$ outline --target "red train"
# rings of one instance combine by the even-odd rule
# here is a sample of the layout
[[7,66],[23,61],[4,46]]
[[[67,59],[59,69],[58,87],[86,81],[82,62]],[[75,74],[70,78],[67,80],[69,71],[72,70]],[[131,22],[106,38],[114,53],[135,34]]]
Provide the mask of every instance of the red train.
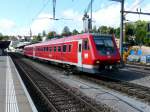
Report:
[[113,68],[111,69],[117,68],[119,63],[120,63],[120,55],[117,47],[116,44],[114,36],[106,35],[102,35],[86,33],[84,34],[82,34],[71,36],[58,39],[53,39],[46,42],[39,43],[26,46],[24,49],[24,55],[31,57],[45,60],[54,62],[65,65],[68,65],[74,68],[76,68],[80,71],[91,73],[98,73],[106,69]]

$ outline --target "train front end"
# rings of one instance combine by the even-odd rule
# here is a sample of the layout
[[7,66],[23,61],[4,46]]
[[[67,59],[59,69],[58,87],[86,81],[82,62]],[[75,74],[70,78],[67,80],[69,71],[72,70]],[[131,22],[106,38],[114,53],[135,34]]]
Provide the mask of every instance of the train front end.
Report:
[[119,51],[116,44],[114,36],[106,35],[93,35],[93,41],[94,47],[93,45],[94,49],[93,51],[95,55],[95,57],[94,62],[93,62],[96,67],[97,67],[98,71],[109,70],[117,70],[119,67],[121,58],[120,55]]

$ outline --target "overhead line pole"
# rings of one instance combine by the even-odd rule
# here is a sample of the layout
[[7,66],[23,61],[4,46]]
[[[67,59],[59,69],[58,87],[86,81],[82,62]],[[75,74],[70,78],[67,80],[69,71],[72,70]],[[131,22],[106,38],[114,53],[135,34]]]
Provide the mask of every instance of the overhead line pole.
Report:
[[92,30],[92,6],[93,0],[91,0],[91,32]]
[[124,1],[126,0],[111,0],[109,1],[114,1],[122,3],[121,4],[121,9],[120,22],[120,50],[121,60],[122,65],[123,63],[123,30],[124,24],[123,26],[124,20]]
[[[124,0],[122,0],[121,3],[121,15],[120,28],[120,51],[121,57],[122,59],[123,60],[123,37],[124,39],[123,35],[124,37],[123,32],[124,23],[123,25],[124,19]],[[123,61],[122,61],[122,62],[123,62]]]
[[128,13],[135,14],[139,14],[146,15],[150,15],[150,13],[142,12],[129,11],[124,11],[124,13]]
[[56,4],[56,0],[53,0],[53,19],[55,19],[55,14]]

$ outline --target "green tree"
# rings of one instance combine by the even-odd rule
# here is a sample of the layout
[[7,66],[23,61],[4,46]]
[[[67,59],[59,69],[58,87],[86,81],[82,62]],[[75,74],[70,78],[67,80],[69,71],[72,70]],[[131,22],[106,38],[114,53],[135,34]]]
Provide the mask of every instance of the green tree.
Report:
[[148,46],[150,45],[150,39],[148,38],[144,38],[144,44]]
[[95,26],[93,26],[92,33],[97,33],[98,31],[97,32],[97,27]]
[[47,31],[43,30],[42,35],[44,38],[46,36],[46,32]]
[[115,33],[115,29],[113,27],[109,27],[107,28],[108,34],[114,34]]
[[80,34],[83,34],[84,32],[85,31],[81,30]]
[[50,39],[55,38],[56,34],[56,32],[54,31],[50,31],[47,36],[49,40]]
[[108,34],[108,30],[107,26],[101,26],[98,28],[98,32],[102,34]]
[[135,33],[136,39],[135,39],[137,44],[143,44],[144,42],[144,38],[146,37],[147,31],[147,23],[144,21],[138,20],[140,21],[135,22],[135,28],[136,26]]
[[33,36],[33,38],[32,43],[36,43],[42,41],[41,33],[40,32],[37,36]]
[[136,31],[134,23],[126,23],[125,26],[125,35],[124,39],[125,37],[125,42],[131,43],[129,42],[132,41],[132,40],[131,36],[132,38],[135,34],[135,29]]
[[3,40],[7,41],[8,39],[9,41],[9,36],[5,35],[4,37],[3,35]]
[[70,30],[68,26],[65,26],[63,30],[61,35],[63,36],[67,36],[71,35],[71,34]]
[[42,41],[42,37],[40,32],[39,34],[38,32],[37,41]]
[[72,32],[73,35],[79,34],[79,33],[75,28]]
[[114,31],[116,38],[120,38],[120,27],[119,27],[115,29],[114,30]]
[[0,35],[0,40],[3,40],[3,36],[1,32]]

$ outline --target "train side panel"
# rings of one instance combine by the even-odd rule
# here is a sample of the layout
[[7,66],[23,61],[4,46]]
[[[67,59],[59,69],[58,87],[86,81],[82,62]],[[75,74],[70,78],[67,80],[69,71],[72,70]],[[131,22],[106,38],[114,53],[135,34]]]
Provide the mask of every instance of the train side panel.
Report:
[[[76,66],[81,71],[92,73],[98,73],[105,69],[107,67],[111,66],[115,66],[120,60],[120,55],[115,42],[114,37],[110,36],[98,36],[98,39],[95,35],[91,34],[80,34],[82,35],[78,35],[64,38],[59,39],[51,40],[47,42],[27,46],[24,50],[25,55],[30,56],[31,56],[42,59],[54,62]],[[34,50],[35,52],[32,51]]]

